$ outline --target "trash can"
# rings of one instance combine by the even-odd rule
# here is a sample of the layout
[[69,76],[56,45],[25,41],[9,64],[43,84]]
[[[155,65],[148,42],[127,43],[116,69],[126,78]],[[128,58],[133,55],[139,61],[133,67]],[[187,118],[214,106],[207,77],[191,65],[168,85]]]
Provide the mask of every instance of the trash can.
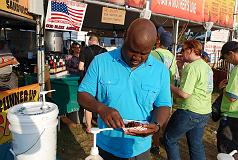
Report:
[[63,76],[55,78],[50,78],[51,84],[51,88],[56,90],[56,92],[53,92],[52,95],[52,99],[59,109],[59,114],[62,115],[68,113],[75,112],[73,111],[78,111],[80,107],[78,104],[77,99],[78,82],[80,78],[80,76],[78,75],[66,75],[64,76]]

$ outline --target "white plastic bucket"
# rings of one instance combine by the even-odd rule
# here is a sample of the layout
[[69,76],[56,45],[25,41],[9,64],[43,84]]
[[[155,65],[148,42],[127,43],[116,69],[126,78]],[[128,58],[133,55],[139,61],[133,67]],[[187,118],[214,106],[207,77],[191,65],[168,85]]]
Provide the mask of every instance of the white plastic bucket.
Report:
[[12,144],[13,144],[13,148],[12,152],[17,160],[56,160],[56,151],[57,135],[57,131],[56,127],[58,123],[57,117],[59,112],[57,105],[49,102],[45,102],[46,108],[42,109],[43,102],[28,102],[22,104],[16,105],[9,109],[7,117],[10,123],[9,128],[11,130],[13,139]]

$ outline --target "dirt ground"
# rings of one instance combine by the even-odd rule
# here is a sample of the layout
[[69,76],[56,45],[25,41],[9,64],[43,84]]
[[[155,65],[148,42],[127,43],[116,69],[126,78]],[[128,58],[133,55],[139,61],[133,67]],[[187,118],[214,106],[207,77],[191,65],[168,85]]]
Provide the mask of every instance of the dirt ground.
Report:
[[[76,127],[68,126],[65,124],[61,123],[61,129],[58,133],[57,155],[59,160],[83,160],[89,155],[93,140],[92,134],[87,134],[82,126],[83,125],[76,125]],[[216,130],[218,126],[218,122],[213,122],[211,119],[205,129],[204,140],[206,155],[207,160],[216,160],[217,151],[216,146]],[[189,160],[188,147],[187,148],[186,138],[184,137],[180,142],[180,147],[181,159],[184,160]],[[152,155],[152,160],[166,160],[166,153],[162,145],[161,149],[161,153],[159,157],[155,155]],[[218,94],[213,94],[213,98],[214,100],[217,95]]]
[[[93,141],[92,142],[93,139],[91,134],[87,134],[81,125],[77,125],[74,129],[74,127],[69,127],[61,122],[61,129],[58,133],[57,156],[58,154],[59,160],[84,160],[89,154]],[[204,137],[204,141],[206,153],[207,160],[216,160],[217,151],[216,146],[216,131],[218,124],[213,122],[210,120],[206,128]],[[185,137],[180,141],[180,145],[181,155],[182,160],[189,160],[188,150],[186,142],[186,138]],[[153,155],[152,156],[152,160],[166,160],[166,153],[162,145],[161,149],[161,153],[160,157]]]

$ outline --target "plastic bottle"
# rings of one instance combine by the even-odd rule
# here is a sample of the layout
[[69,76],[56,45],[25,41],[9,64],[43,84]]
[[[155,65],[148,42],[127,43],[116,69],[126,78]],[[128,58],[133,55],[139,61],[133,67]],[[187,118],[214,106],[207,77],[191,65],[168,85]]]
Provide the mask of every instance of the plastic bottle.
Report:
[[103,160],[103,159],[99,154],[98,146],[97,148],[96,145],[96,135],[102,131],[111,130],[113,130],[113,128],[106,128],[102,129],[96,128],[91,128],[91,132],[93,135],[93,147],[91,148],[90,155],[84,159],[87,160]]

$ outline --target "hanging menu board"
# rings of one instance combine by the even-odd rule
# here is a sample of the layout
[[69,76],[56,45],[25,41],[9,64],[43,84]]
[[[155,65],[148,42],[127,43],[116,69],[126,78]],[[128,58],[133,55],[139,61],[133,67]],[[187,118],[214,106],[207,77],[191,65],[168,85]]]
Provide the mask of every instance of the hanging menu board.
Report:
[[0,10],[1,10],[17,15],[21,16],[26,18],[33,19],[32,15],[30,13],[29,15],[28,8],[28,0],[0,0]]
[[228,27],[232,27],[233,25],[233,16],[235,4],[235,0],[205,0],[204,9],[204,21],[209,21],[213,22],[217,25]]

